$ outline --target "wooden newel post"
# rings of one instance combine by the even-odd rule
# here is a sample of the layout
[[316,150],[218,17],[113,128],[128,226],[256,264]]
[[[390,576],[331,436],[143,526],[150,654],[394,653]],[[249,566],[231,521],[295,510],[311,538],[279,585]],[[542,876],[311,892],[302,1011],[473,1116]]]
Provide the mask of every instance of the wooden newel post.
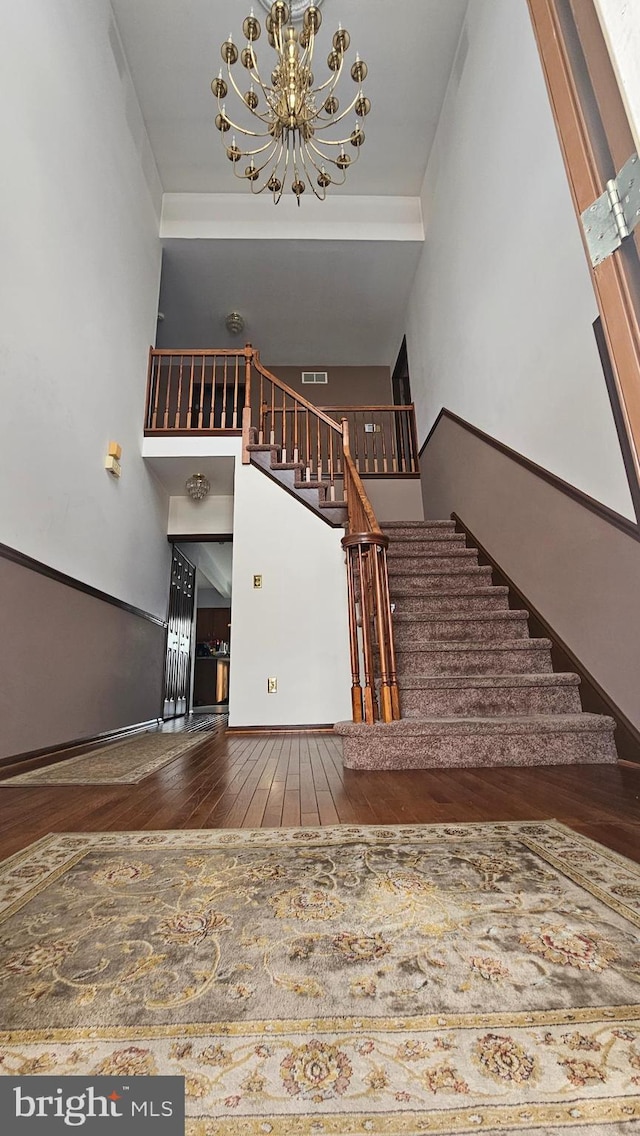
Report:
[[347,567],[348,601],[349,634],[350,640],[350,657],[352,677],[351,695],[352,699],[352,720],[359,723],[363,722],[363,694],[360,679],[360,659],[357,620],[356,593],[354,575],[353,553],[350,548],[345,549]]
[[248,448],[251,441],[252,414],[251,409],[251,370],[254,352],[251,344],[246,344],[245,349],[245,380],[244,403],[242,415],[242,464],[250,464],[250,454]]

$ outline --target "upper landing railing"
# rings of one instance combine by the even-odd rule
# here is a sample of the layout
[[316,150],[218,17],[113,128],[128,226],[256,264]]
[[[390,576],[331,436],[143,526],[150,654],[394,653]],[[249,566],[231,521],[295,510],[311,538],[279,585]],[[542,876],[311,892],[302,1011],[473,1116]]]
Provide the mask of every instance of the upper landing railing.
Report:
[[283,384],[261,366],[258,353],[249,345],[241,350],[172,351],[151,349],[149,359],[145,428],[146,435],[241,434],[245,407],[252,410],[252,419],[261,441],[275,441],[291,458],[294,448],[320,479],[342,476],[342,455],[329,454],[331,432],[318,424],[329,418],[339,426],[344,418],[348,423],[353,464],[361,477],[419,477],[418,450],[413,406],[316,406]]

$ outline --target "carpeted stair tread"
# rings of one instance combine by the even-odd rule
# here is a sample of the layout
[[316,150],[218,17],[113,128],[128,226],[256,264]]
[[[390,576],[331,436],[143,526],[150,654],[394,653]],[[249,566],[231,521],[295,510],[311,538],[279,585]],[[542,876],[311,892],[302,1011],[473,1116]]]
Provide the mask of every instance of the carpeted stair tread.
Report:
[[403,690],[422,689],[466,689],[470,687],[479,688],[503,688],[536,686],[561,686],[578,688],[580,684],[580,675],[569,672],[552,672],[539,674],[477,675],[426,675],[408,674],[403,677]]
[[500,642],[491,641],[475,642],[461,640],[453,641],[434,641],[419,644],[399,645],[396,650],[398,678],[402,705],[402,687],[405,675],[414,674],[456,675],[546,673],[552,672],[551,645],[548,640],[523,638]]
[[502,611],[486,611],[466,613],[394,613],[394,630],[396,643],[399,648],[435,641],[503,643],[515,639],[529,639],[528,616],[527,611],[511,611],[507,609]]
[[435,532],[428,538],[394,538],[388,549],[388,555],[393,558],[408,554],[415,555],[426,554],[440,547],[450,549],[465,548],[465,537],[460,534],[447,532],[439,533]]
[[[552,645],[550,640],[542,638],[526,638],[524,639],[515,639],[504,642],[497,642],[449,640],[433,640],[417,649],[421,653],[425,652],[444,653],[452,653],[470,651],[479,651],[483,650],[489,653],[502,651],[506,649],[516,651],[541,651],[550,650]],[[407,648],[407,653],[412,649]]]
[[330,509],[347,509],[347,503],[345,499],[341,501],[337,500],[335,501],[321,501],[318,503],[318,507],[325,510]]
[[389,577],[391,600],[397,595],[435,595],[444,594],[449,595],[459,590],[465,594],[478,588],[487,589],[491,588],[491,569],[486,566],[466,566],[445,568],[423,573],[413,570],[393,573],[393,577]]
[[582,709],[579,692],[580,680],[577,674],[548,672],[535,674],[481,675],[420,675],[406,674],[402,676],[402,717],[407,718],[496,718],[529,717],[535,715],[580,713]]
[[391,589],[391,599],[397,616],[416,614],[448,615],[449,613],[500,612],[508,611],[508,588],[482,588],[469,589],[462,591],[435,591],[418,592],[415,588]]
[[389,723],[377,722],[372,726],[347,721],[336,724],[336,731],[344,736],[361,736],[363,730],[373,730],[381,737],[395,737],[449,736],[452,732],[462,735],[499,735],[566,732],[577,733],[611,733],[616,727],[615,720],[605,715],[581,712],[577,714],[560,714],[512,717],[506,719],[486,718],[427,718],[415,719],[405,718]]
[[390,565],[393,560],[394,567],[397,562],[402,562],[409,559],[419,561],[425,561],[427,566],[430,560],[435,559],[472,560],[478,556],[478,550],[476,549],[456,546],[451,548],[447,548],[446,551],[433,550],[429,552],[417,552],[409,551],[403,548],[401,552],[389,557]]
[[444,529],[455,530],[455,521],[451,520],[433,520],[431,521],[389,521],[381,522],[380,525],[383,531],[391,531],[394,536],[403,530],[415,531],[433,529],[439,530]]
[[565,765],[615,763],[617,759],[614,738],[615,722],[606,716],[581,713],[556,714],[523,717],[443,718],[402,719],[396,722],[367,725],[350,722],[338,723],[334,729],[342,737],[345,767],[353,769],[473,768],[478,767]]
[[452,623],[457,622],[463,623],[467,622],[493,622],[500,621],[513,624],[526,623],[530,614],[525,610],[518,609],[514,610],[508,609],[502,612],[481,612],[473,613],[457,612],[435,613],[406,613],[396,612],[394,616],[394,625],[419,626],[423,624],[427,625],[442,622]]
[[[468,598],[491,597],[497,596],[508,598],[509,590],[506,586],[488,586],[481,584],[464,592],[458,590],[438,589],[438,597],[444,599],[452,597],[461,600]],[[433,591],[420,589],[409,585],[400,584],[396,582],[392,592],[395,597],[410,598],[423,595],[429,597],[433,595]]]

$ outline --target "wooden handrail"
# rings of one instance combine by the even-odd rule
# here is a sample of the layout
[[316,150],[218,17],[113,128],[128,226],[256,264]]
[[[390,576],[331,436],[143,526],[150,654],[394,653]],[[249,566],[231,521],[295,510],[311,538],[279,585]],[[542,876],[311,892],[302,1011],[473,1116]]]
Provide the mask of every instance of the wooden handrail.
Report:
[[[389,541],[381,530],[350,451],[348,419],[342,418],[342,441],[344,488],[348,511],[347,534],[341,541],[347,557],[350,647],[352,679],[352,715],[354,721],[372,724],[378,716],[385,723],[401,718],[386,552]],[[376,688],[379,684],[379,712],[376,705]],[[360,661],[362,657],[364,686],[361,681]],[[379,679],[376,675],[376,658],[378,663]]]
[[378,405],[367,404],[365,405],[355,405],[347,404],[318,406],[317,409],[326,412],[339,412],[337,411],[362,412],[368,411],[377,412],[387,412],[410,411],[415,409],[414,403],[408,404]]
[[297,403],[312,412],[334,430],[338,433],[341,433],[341,427],[321,409],[285,383],[262,365],[259,357],[259,353],[256,349],[254,352],[254,363],[256,370]]
[[[359,534],[374,534],[379,537],[383,535],[355,464],[350,449],[348,419],[342,419],[342,426],[345,492],[348,510],[348,536]],[[388,538],[383,538],[387,541],[388,546]]]
[[155,348],[151,347],[149,353],[150,357],[163,356],[168,356],[177,357],[181,356],[198,357],[203,356],[214,357],[228,356],[233,357],[241,355],[251,357],[256,353],[251,344],[247,344],[244,348],[230,349],[191,349],[169,348]]

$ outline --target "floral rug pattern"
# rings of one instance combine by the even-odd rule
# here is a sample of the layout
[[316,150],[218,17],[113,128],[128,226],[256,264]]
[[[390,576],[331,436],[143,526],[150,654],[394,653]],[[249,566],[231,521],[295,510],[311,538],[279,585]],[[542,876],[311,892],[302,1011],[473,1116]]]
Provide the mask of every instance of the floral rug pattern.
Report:
[[64,835],[49,836],[0,866],[0,1074],[178,1074],[185,1077],[189,1136],[395,1136],[482,1131],[554,1134],[575,1128],[588,1135],[640,1132],[640,867],[553,822],[539,823]]

